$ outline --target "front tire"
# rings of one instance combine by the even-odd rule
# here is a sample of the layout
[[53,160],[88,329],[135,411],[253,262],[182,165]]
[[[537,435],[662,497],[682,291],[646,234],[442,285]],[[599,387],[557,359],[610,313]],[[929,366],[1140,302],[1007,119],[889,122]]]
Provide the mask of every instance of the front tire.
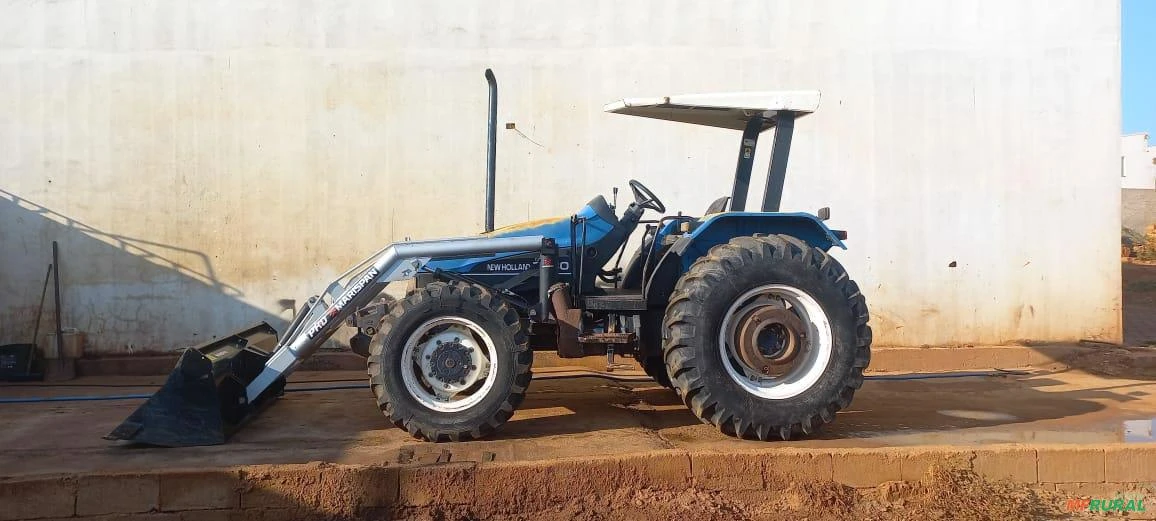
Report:
[[370,344],[367,370],[371,386],[381,411],[396,425],[418,438],[430,441],[466,441],[486,437],[508,420],[523,400],[531,377],[532,354],[519,315],[502,300],[483,288],[469,284],[436,282],[412,293],[393,305]]
[[816,433],[822,425],[833,421],[836,412],[848,406],[863,380],[863,371],[870,362],[871,331],[864,297],[839,263],[824,252],[788,235],[738,237],[726,244],[715,246],[679,279],[664,318],[664,358],[675,389],[695,415],[729,435],[764,440],[776,437],[786,440]]

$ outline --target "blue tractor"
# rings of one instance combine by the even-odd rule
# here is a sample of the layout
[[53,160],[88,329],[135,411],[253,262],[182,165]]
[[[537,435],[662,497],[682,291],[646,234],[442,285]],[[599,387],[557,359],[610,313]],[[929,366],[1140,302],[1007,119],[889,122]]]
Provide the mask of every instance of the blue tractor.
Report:
[[[550,350],[564,358],[632,356],[656,382],[672,389],[698,418],[733,436],[763,440],[811,436],[851,402],[870,360],[871,332],[865,298],[829,250],[844,247],[845,232],[827,228],[828,209],[813,214],[778,211],[795,120],[818,107],[819,92],[752,92],[627,99],[605,106],[607,112],[731,129],[743,132],[731,195],[718,198],[700,216],[670,215],[657,194],[636,180],[628,181],[634,199],[621,209],[599,194],[572,215],[493,229],[496,81],[486,70],[490,91],[489,144],[485,232],[476,237],[393,243],[340,276],[322,295],[310,298],[280,337],[264,322],[218,340],[186,349],[166,384],[106,438],[166,446],[221,444],[246,420],[282,393],[286,377],[345,323],[358,329],[349,346],[367,359],[369,384],[380,408],[393,424],[429,441],[461,441],[487,437],[511,417],[522,402],[532,377],[533,351]],[[748,211],[746,201],[758,138],[773,127],[773,146],[764,195],[759,211]],[[378,298],[390,282],[413,280],[406,297],[391,301]],[[622,264],[629,237],[641,232],[641,246]]]

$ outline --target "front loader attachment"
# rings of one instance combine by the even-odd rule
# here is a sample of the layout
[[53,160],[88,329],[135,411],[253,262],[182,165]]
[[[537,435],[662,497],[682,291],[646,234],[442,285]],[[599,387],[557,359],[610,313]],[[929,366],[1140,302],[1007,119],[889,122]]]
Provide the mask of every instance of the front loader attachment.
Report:
[[338,277],[321,295],[311,297],[299,311],[280,339],[269,324],[262,322],[221,339],[186,349],[163,386],[119,426],[103,438],[170,447],[222,444],[247,421],[283,393],[287,377],[341,327],[347,318],[382,292],[389,283],[411,278],[432,259],[516,252],[555,250],[554,240],[539,236],[463,238],[395,243],[387,246]]
[[281,394],[285,379],[280,379],[251,401],[246,398],[246,387],[263,369],[277,343],[277,333],[267,322],[261,322],[223,338],[186,349],[162,387],[104,439],[123,440],[152,445],[172,447],[222,444],[250,417]]

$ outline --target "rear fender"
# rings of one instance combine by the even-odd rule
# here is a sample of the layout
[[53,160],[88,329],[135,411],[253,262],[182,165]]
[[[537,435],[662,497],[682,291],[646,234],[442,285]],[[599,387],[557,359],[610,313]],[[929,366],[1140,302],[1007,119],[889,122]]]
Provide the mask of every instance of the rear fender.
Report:
[[647,302],[653,306],[664,306],[668,300],[678,279],[691,265],[715,246],[726,243],[736,237],[764,234],[781,234],[795,237],[814,247],[827,251],[833,247],[847,249],[845,245],[823,221],[809,213],[728,212],[705,217],[691,232],[678,239],[659,261],[644,291]]
[[683,268],[688,269],[692,263],[714,246],[725,243],[733,238],[758,234],[780,234],[792,236],[800,239],[812,246],[826,251],[833,247],[847,249],[845,245],[825,223],[817,217],[808,213],[781,213],[734,212],[718,214],[705,218],[700,225],[678,242],[685,240],[687,244],[683,249]]

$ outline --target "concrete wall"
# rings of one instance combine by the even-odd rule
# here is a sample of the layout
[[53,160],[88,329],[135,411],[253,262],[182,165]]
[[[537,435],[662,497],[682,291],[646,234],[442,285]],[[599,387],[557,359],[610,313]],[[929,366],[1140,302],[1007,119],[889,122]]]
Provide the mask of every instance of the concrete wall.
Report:
[[1156,148],[1149,147],[1147,134],[1143,133],[1124,135],[1121,140],[1121,180],[1123,189],[1139,189],[1156,190]]
[[497,224],[572,212],[592,196],[636,178],[652,187],[672,209],[696,213],[729,191],[738,138],[734,132],[603,114],[600,106],[621,97],[751,89],[821,89],[820,111],[798,123],[784,201],[787,211],[832,207],[832,226],[850,230],[849,251],[836,252],[867,294],[878,344],[929,345],[1039,340],[1119,339],[1120,294],[1117,232],[1120,216],[1119,171],[1119,3],[1051,0],[1000,2],[889,0],[870,2],[525,2],[307,2],[38,2],[0,1],[0,281],[0,341],[18,341],[29,333],[52,239],[62,243],[65,325],[82,328],[101,352],[177,347],[259,319],[285,319],[282,298],[301,301],[353,262],[391,240],[469,234],[481,229],[486,90],[481,71],[493,66],[501,85],[500,123],[517,123],[499,134]]

